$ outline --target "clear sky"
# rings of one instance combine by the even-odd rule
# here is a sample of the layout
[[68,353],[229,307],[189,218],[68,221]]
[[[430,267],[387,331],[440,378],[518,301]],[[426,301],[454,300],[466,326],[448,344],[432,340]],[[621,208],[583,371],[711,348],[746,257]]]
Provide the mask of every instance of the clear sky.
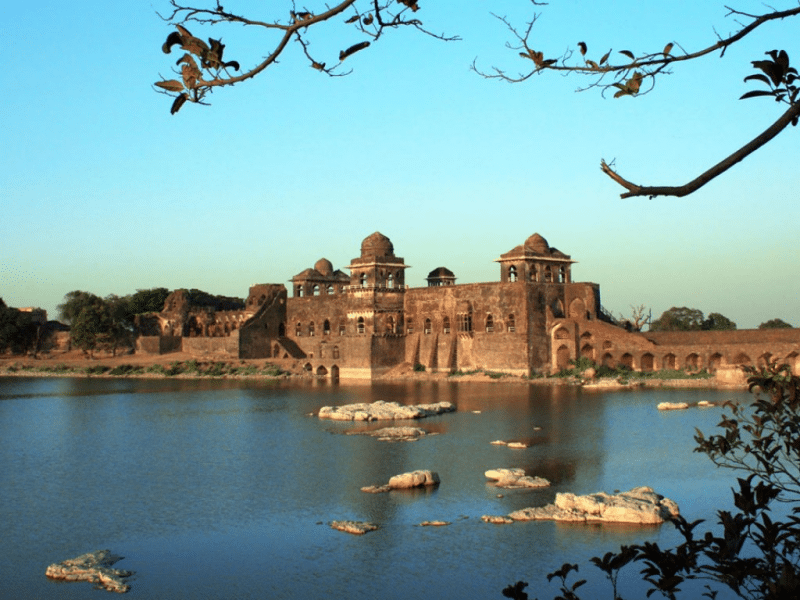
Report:
[[[585,80],[551,74],[516,85],[481,79],[468,66],[522,68],[522,59],[504,47],[508,32],[489,12],[506,15],[522,25],[533,7],[525,0],[455,2],[420,0],[419,16],[432,31],[461,35],[463,42],[443,43],[406,30],[390,33],[371,48],[348,59],[354,74],[334,80],[307,67],[294,43],[280,64],[253,80],[211,95],[212,107],[186,105],[178,115],[169,115],[170,99],[152,90],[161,73],[169,79],[177,54],[163,55],[161,45],[171,29],[156,15],[168,2],[44,1],[9,4],[0,19],[8,59],[0,85],[0,295],[9,306],[42,306],[55,319],[56,307],[70,290],[123,295],[149,287],[192,288],[243,298],[252,283],[283,283],[324,256],[341,269],[359,254],[361,240],[376,230],[388,236],[408,265],[407,284],[421,286],[430,270],[443,265],[455,272],[458,283],[497,281],[500,267],[492,261],[536,232],[574,259],[573,279],[600,283],[603,306],[616,313],[630,313],[630,305],[649,305],[655,316],[674,305],[721,313],[748,329],[776,316],[800,327],[798,227],[798,131],[793,127],[728,173],[687,198],[619,199],[620,188],[599,171],[600,159],[614,160],[621,174],[643,184],[683,184],[766,128],[785,108],[767,99],[737,100],[753,86],[742,81],[765,51],[782,47],[800,64],[797,22],[775,23],[727,54],[677,68],[641,98],[605,99],[596,91],[574,93]],[[531,40],[549,56],[585,40],[595,60],[608,50],[654,51],[671,41],[691,52],[736,29],[721,1],[553,0],[542,12]],[[269,49],[255,35],[190,26],[197,37],[224,37],[226,59],[254,65]],[[330,56],[363,38],[335,25],[312,39],[314,50]],[[243,12],[282,3],[226,0],[226,9]],[[766,10],[760,2],[743,0],[735,6],[744,11]]]

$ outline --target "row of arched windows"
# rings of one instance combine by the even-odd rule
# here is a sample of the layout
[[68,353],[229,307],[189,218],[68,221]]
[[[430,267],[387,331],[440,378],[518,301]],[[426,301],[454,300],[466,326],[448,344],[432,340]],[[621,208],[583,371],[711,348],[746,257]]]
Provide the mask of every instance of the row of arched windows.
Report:
[[[458,316],[458,332],[469,332],[473,331],[473,317],[472,313],[460,313]],[[484,321],[484,331],[487,333],[493,333],[497,326],[493,315],[488,314]],[[506,331],[510,333],[515,333],[515,316],[511,314],[505,319]],[[441,330],[443,334],[451,334],[451,322],[449,316],[444,316],[442,320],[442,326]],[[423,333],[429,336],[433,331],[433,321],[429,318],[425,318],[423,325]],[[413,318],[406,318],[407,333],[411,335],[414,331]]]
[[[305,328],[301,322],[297,322],[295,326],[295,337],[301,337],[306,334],[310,337],[314,337],[318,332],[314,321],[311,321]],[[330,320],[326,319],[322,324],[320,333],[324,336],[331,335],[332,330]],[[338,335],[343,336],[346,332],[346,327],[344,323],[341,323],[338,328]]]
[[[567,268],[564,266],[554,269],[548,265],[544,267],[541,282],[548,283],[567,283]],[[508,281],[514,282],[518,281],[520,277],[518,271],[517,266],[513,265],[508,267]],[[528,271],[528,282],[539,283],[540,279],[539,272],[535,267]]]
[[[323,294],[328,295],[334,295],[340,291],[339,289],[332,284],[321,286],[318,284],[314,284],[311,288],[310,293],[314,296],[319,296]],[[295,287],[295,297],[304,297],[306,293],[306,288],[302,284]]]

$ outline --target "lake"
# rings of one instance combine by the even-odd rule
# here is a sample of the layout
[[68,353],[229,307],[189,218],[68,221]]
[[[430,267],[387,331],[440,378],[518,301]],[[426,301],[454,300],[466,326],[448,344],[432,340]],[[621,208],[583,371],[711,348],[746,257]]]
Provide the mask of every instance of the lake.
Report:
[[[479,517],[552,502],[556,492],[614,492],[645,484],[677,502],[686,518],[714,520],[715,508],[730,508],[732,472],[718,469],[703,455],[692,452],[695,427],[712,433],[720,417],[722,408],[659,412],[658,402],[748,400],[746,391],[648,389],[605,392],[562,386],[460,382],[342,384],[228,380],[60,378],[0,378],[0,598],[102,598],[88,583],[51,582],[44,576],[46,565],[105,547],[125,557],[116,567],[135,571],[130,596],[145,599],[299,598],[420,599],[502,598],[501,589],[520,579],[530,582],[530,597],[552,598],[556,590],[546,584],[546,575],[568,561],[581,564],[580,577],[592,576],[585,597],[606,588],[586,559],[626,544],[652,540],[663,546],[677,542],[673,526],[567,525],[543,521],[490,526]],[[451,401],[459,410],[412,423],[436,434],[412,443],[391,443],[344,433],[388,425],[330,422],[313,416],[321,406],[380,400],[413,404]],[[365,494],[360,487],[386,483],[393,474],[426,468],[440,473],[441,485],[431,490]],[[523,466],[528,474],[549,478],[553,486],[538,490],[500,490],[486,483],[486,469]],[[359,537],[330,529],[329,522],[344,518],[379,523],[380,530]],[[519,450],[489,444],[494,439],[529,442],[530,448]],[[452,521],[447,527],[418,527],[425,520]]]

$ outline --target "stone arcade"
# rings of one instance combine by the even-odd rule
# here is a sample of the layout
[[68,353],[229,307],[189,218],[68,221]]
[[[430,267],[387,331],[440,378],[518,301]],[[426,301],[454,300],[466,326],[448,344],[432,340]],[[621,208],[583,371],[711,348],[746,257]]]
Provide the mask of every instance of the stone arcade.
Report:
[[428,287],[410,288],[405,285],[405,261],[396,255],[390,239],[377,232],[362,240],[360,257],[351,260],[349,276],[324,258],[291,279],[292,298],[281,283],[251,286],[245,305],[229,304],[197,305],[183,289],[171,293],[162,312],[141,318],[138,352],[163,353],[180,350],[199,357],[236,358],[265,358],[302,364],[312,375],[372,379],[401,364],[422,365],[430,372],[482,369],[520,375],[559,370],[581,356],[609,366],[622,364],[639,371],[686,367],[714,370],[733,365],[763,363],[773,358],[788,362],[797,373],[800,350],[800,329],[697,332],[630,332],[612,322],[601,309],[599,284],[572,282],[572,259],[536,234],[497,259],[500,266],[500,281],[457,285],[454,273],[440,266],[427,275]]

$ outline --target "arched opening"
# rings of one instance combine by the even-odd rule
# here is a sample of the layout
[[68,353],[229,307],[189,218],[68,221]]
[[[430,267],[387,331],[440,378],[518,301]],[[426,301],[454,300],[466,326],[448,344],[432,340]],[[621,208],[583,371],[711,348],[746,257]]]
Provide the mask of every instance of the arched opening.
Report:
[[330,320],[326,319],[323,324],[323,335],[330,335],[331,329]]
[[363,288],[367,286],[367,275],[363,272],[360,276],[359,283],[361,288],[362,287]]
[[665,355],[662,362],[662,369],[676,370],[676,356],[670,352],[669,354]]
[[700,359],[699,355],[695,353],[690,353],[692,354],[687,355],[684,364],[686,369],[693,370],[698,370],[700,363]]
[[744,352],[740,352],[735,356],[733,360],[733,364],[738,365],[744,365],[751,366],[752,362],[751,358],[746,354]]
[[559,272],[558,279],[559,283],[566,283],[566,268],[563,266],[559,268]]
[[330,372],[332,381],[338,381],[339,377],[339,367],[335,365],[333,365]]
[[278,336],[281,337],[285,337],[286,333],[286,328],[285,323],[281,322],[280,324],[279,322],[278,332]]
[[641,358],[641,371],[646,372],[650,372],[654,370],[654,356],[649,353],[645,353]]
[[563,327],[559,327],[555,332],[554,337],[556,339],[568,339],[570,338],[570,334],[569,330]]
[[564,307],[563,302],[558,298],[552,305],[553,314],[555,318],[564,318]]
[[570,303],[569,314],[570,318],[577,319],[584,319],[586,316],[586,311],[585,304],[582,299],[576,298]]
[[451,327],[450,320],[448,316],[443,317],[443,333],[445,334],[449,334],[451,329]]
[[395,287],[394,286],[394,277],[392,273],[389,273],[387,277],[386,283],[386,287],[391,288]]
[[340,357],[340,351],[338,346],[334,346],[332,350],[332,355],[333,359],[339,359]]
[[516,282],[518,277],[517,270],[516,266],[510,266],[508,270],[508,280],[511,282]]
[[295,296],[298,297],[303,297],[304,293],[304,289],[302,285],[300,285],[296,287]]
[[486,318],[485,329],[486,333],[492,333],[494,330],[494,325],[493,318],[491,314],[488,314]]
[[556,366],[558,370],[562,370],[567,368],[569,364],[570,356],[570,352],[569,348],[565,345],[561,345],[557,350],[556,357]]
[[411,335],[414,331],[413,322],[413,318],[410,317],[406,319],[406,323],[407,333]]
[[392,334],[396,333],[396,324],[395,320],[393,316],[389,316],[387,320],[386,327],[387,334],[388,333]]
[[581,349],[581,357],[586,359],[595,360],[595,350],[593,346],[589,344],[585,344]]
[[610,353],[605,353],[602,358],[602,365],[609,368],[614,368],[615,364],[615,361],[613,357]]
[[629,369],[633,369],[633,356],[629,353],[624,353],[620,359],[621,365]]
[[549,265],[545,267],[544,272],[544,279],[545,283],[551,283],[553,280],[552,270],[550,266]]
[[320,294],[320,286],[315,284],[312,289],[313,296],[319,296]]
[[357,321],[357,330],[358,334],[364,334],[365,332],[365,321],[363,317],[359,317]]
[[344,323],[340,323],[339,328],[339,336],[344,336],[346,332],[346,326]]
[[309,337],[313,337],[315,334],[315,325],[313,321],[309,323],[308,329],[308,333]]
[[316,370],[316,375],[320,377],[323,377],[327,375],[328,371],[324,366],[320,365]]
[[424,324],[424,334],[428,335],[429,334],[431,333],[431,322],[430,318],[426,318]]
[[306,363],[303,368],[307,373],[312,373],[313,371],[312,365],[310,363]]
[[709,361],[708,368],[709,372],[716,372],[721,365],[723,358],[720,353],[716,353],[709,356]]
[[300,337],[302,334],[302,325],[299,321],[296,325],[295,332],[296,337]]
[[515,332],[515,316],[511,313],[507,318],[507,331],[512,333]]

